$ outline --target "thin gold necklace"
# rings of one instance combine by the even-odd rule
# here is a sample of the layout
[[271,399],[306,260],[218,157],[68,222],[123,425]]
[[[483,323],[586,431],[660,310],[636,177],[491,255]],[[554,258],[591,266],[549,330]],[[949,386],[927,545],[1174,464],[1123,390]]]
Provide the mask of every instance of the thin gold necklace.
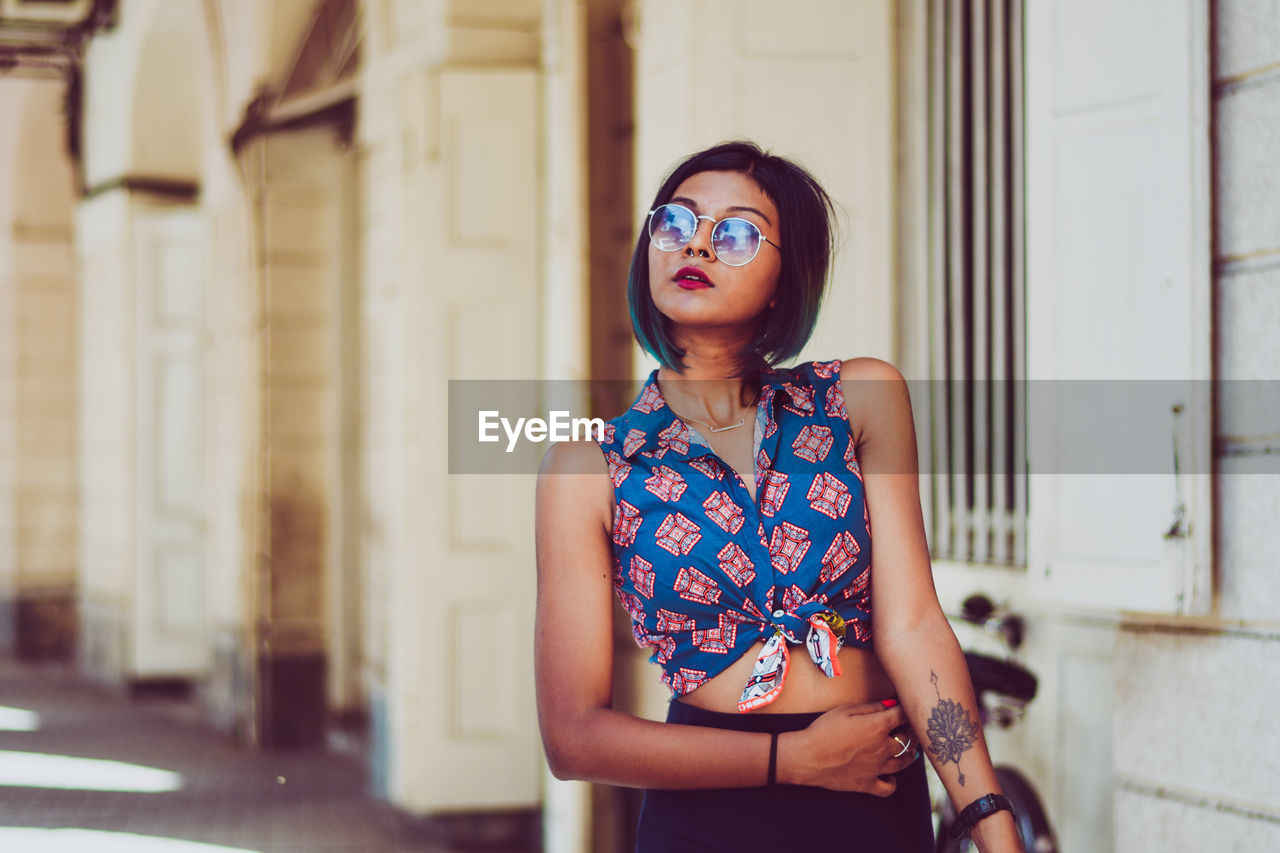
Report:
[[[672,409],[672,412],[683,421],[704,425],[713,433],[728,431],[741,427],[745,424],[745,416],[741,417],[738,422],[727,426],[717,427],[710,423],[696,419],[689,418],[681,416]],[[753,399],[753,405],[758,402],[759,394],[757,390],[755,399]]]
[[713,433],[724,432],[743,426],[745,422],[745,416],[741,417],[737,423],[722,427],[716,427],[711,424],[704,421],[676,415],[683,421],[704,425]]

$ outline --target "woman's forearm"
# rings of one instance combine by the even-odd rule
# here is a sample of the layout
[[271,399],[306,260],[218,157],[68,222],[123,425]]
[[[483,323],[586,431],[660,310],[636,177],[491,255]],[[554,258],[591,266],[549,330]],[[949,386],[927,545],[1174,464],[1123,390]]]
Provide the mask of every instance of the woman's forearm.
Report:
[[[554,707],[546,693],[540,721],[548,763],[557,778],[586,780],[624,786],[674,789],[752,787],[766,784],[771,735],[765,733],[655,722],[599,706],[575,711]],[[775,781],[780,784],[809,785],[888,797],[897,787],[893,775],[906,768],[916,756],[895,755],[898,748],[890,733],[908,722],[902,708],[873,702],[840,704],[820,714],[805,728],[778,733]]]
[[[575,779],[629,787],[679,789],[758,786],[766,784],[771,738],[770,734],[650,721],[608,708],[587,710],[565,725],[562,732],[546,732],[547,758],[554,775],[562,779]],[[783,779],[783,747],[791,738],[779,737],[778,758],[779,780]]]
[[[901,633],[876,634],[876,651],[893,684],[925,754],[929,757],[958,811],[988,792],[1001,793],[982,730],[980,713],[963,653],[947,620],[940,615]],[[1022,850],[1008,812],[1003,812],[984,819],[974,837],[983,853]]]

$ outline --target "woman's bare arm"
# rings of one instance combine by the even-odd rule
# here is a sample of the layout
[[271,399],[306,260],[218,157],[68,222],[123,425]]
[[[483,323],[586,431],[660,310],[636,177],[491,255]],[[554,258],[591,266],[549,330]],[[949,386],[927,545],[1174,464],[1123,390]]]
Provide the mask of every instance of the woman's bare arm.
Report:
[[[557,779],[580,779],[623,786],[678,789],[758,786],[766,782],[770,737],[765,734],[648,721],[612,708],[612,610],[614,606],[611,529],[613,494],[604,455],[594,442],[578,441],[552,444],[544,459],[537,484],[536,513],[537,589],[535,655],[538,718],[548,763]],[[878,777],[901,770],[909,761],[890,757],[900,749],[888,733],[906,721],[899,707],[886,710],[875,704],[842,706],[825,714],[806,730],[781,734],[778,744],[778,781],[864,791],[884,796],[894,792],[896,781]]]
[[[917,450],[908,387],[898,370],[884,361],[864,358],[843,362],[842,387],[857,439],[872,532],[873,645],[953,802],[961,809],[987,792],[1001,792],[983,736],[977,704],[963,654],[938,601],[934,586],[919,497]],[[1010,813],[1002,811],[979,822],[972,834],[983,853],[1022,851]]]

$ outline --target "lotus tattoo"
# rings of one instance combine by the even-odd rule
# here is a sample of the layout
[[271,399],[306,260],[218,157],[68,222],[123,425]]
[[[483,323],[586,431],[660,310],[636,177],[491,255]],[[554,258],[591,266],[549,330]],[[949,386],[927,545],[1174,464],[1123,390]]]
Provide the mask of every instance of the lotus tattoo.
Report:
[[968,712],[960,703],[942,699],[938,690],[936,672],[931,672],[931,680],[939,699],[928,722],[929,751],[939,765],[955,762],[959,773],[958,780],[962,787],[965,783],[965,777],[959,766],[959,761],[963,753],[970,749],[977,738],[980,728],[979,724],[971,719]]

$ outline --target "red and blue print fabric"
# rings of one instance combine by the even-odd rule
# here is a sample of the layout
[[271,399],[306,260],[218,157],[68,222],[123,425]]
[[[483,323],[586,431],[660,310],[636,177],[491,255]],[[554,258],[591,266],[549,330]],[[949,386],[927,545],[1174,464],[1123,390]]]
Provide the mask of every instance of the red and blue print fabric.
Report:
[[742,713],[772,702],[781,692],[790,662],[789,644],[804,645],[812,661],[830,678],[840,674],[837,652],[844,643],[870,647],[870,527],[862,479],[839,378],[840,360],[764,371],[754,428],[755,500],[736,471],[717,456],[700,434],[669,410],[653,370],[630,409],[607,424],[600,442],[609,466],[615,498],[613,522],[614,586],[631,619],[637,644],[655,649],[651,659],[663,667],[661,680],[676,696],[688,693],[733,664],[755,641],[765,641],[737,707]]

